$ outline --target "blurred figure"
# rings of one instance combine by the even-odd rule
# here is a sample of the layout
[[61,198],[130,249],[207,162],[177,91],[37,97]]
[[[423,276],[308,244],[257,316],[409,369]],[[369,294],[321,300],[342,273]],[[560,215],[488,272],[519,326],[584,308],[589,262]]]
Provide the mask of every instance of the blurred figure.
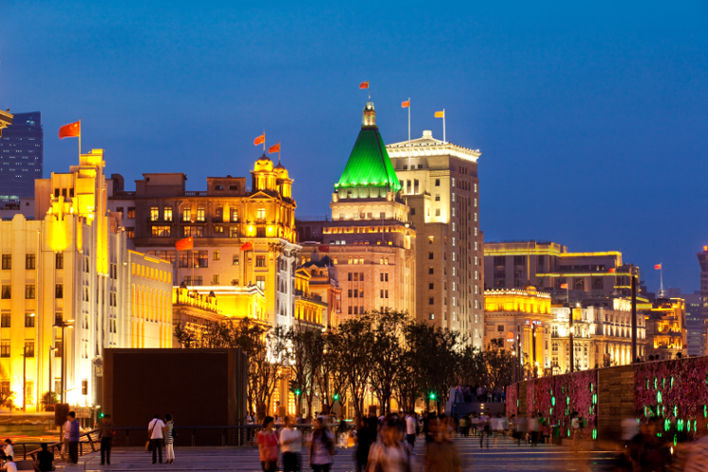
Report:
[[688,454],[685,465],[684,472],[702,472],[708,470],[708,434],[690,444],[687,454]]
[[100,441],[100,447],[101,465],[110,464],[110,457],[114,432],[110,415],[106,414],[101,420],[99,425]]
[[671,458],[670,450],[663,438],[657,437],[658,427],[658,419],[653,417],[650,421],[643,423],[640,427],[640,432],[629,442],[629,457],[633,468],[632,470],[636,472],[662,472],[666,471]]
[[483,448],[483,443],[486,435],[486,445],[489,449],[489,437],[491,434],[490,420],[488,416],[483,412],[482,412],[479,418],[478,427],[480,434],[480,449]]
[[411,469],[411,452],[408,446],[404,445],[402,435],[396,420],[394,417],[388,417],[384,421],[381,431],[380,440],[375,443],[371,448],[366,468],[367,472],[409,472]]
[[405,416],[406,441],[410,444],[411,449],[414,448],[417,431],[417,420],[415,416],[415,412],[411,411]]
[[47,472],[55,470],[53,464],[54,458],[54,454],[48,450],[48,443],[41,443],[41,448],[40,452],[36,456],[36,460],[34,466],[36,471],[41,472]]
[[173,417],[169,413],[165,415],[165,430],[164,439],[166,455],[166,463],[174,463],[175,456],[174,449],[175,427]]
[[526,427],[526,421],[525,417],[521,416],[516,416],[514,419],[514,431],[515,437],[517,441],[517,446],[521,445],[522,439],[525,443]]
[[531,446],[536,447],[539,439],[540,427],[540,422],[538,416],[534,415],[531,415],[528,420],[527,424],[528,428],[528,432],[531,440]]
[[329,472],[333,462],[333,458],[335,451],[335,444],[334,437],[330,431],[326,428],[322,416],[315,419],[310,446],[310,464],[314,472]]
[[300,453],[302,445],[302,434],[295,426],[292,417],[286,415],[284,419],[285,425],[281,430],[279,436],[282,454],[283,472],[295,472],[300,470]]
[[448,425],[444,419],[431,419],[431,428],[434,440],[427,444],[425,453],[424,472],[462,472],[462,466],[459,454],[453,442],[449,439],[448,432]]
[[274,429],[274,417],[266,416],[263,423],[263,429],[257,433],[256,439],[258,445],[260,460],[263,472],[275,472],[277,468],[278,454],[278,439]]

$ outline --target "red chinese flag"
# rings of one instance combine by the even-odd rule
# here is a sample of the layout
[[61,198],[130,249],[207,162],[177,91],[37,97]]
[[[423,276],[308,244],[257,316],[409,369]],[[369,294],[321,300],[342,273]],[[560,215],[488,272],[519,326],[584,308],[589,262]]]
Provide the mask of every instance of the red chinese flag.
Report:
[[184,238],[177,241],[175,246],[177,251],[188,250],[192,250],[194,246],[193,245],[193,237],[186,237],[188,238]]
[[60,127],[58,135],[60,139],[68,137],[79,137],[81,130],[80,121],[78,121],[73,123],[67,124],[61,127]]
[[247,242],[243,244],[242,243],[241,250],[243,252],[247,251],[251,251],[253,250],[253,246],[251,242]]
[[566,289],[568,288],[568,284],[566,283],[562,283],[560,286],[561,289]]
[[320,245],[318,249],[319,249],[320,252],[329,252],[329,245]]
[[273,145],[268,148],[268,153],[273,153],[280,152],[280,142],[276,143],[278,144]]
[[656,270],[660,270],[662,269],[662,265],[661,263],[659,264],[654,265],[654,269]]
[[368,89],[369,87],[369,81],[364,81],[366,82],[361,82],[359,86],[360,89]]
[[610,268],[609,271],[609,273],[614,273],[616,272],[616,268]]
[[254,139],[254,146],[257,146],[263,144],[265,141],[265,134],[262,134],[260,135]]
[[401,107],[404,108],[409,108],[410,106],[410,99],[405,101],[404,100],[401,104]]

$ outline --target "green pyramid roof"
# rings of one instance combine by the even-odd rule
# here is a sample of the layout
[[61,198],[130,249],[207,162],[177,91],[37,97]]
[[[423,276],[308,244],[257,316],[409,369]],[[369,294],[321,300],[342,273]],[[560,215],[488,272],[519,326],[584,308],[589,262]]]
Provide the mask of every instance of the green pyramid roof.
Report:
[[377,126],[362,126],[347,163],[338,183],[335,184],[335,189],[359,187],[388,187],[394,192],[398,192],[401,186],[393,167],[384,143]]

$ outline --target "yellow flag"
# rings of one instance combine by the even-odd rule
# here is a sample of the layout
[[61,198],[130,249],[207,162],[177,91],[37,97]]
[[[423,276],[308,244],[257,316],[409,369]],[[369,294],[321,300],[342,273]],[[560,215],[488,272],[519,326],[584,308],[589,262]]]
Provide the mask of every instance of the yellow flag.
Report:
[[439,111],[435,111],[435,115],[434,113],[435,118],[444,118],[445,116],[445,111],[443,110]]

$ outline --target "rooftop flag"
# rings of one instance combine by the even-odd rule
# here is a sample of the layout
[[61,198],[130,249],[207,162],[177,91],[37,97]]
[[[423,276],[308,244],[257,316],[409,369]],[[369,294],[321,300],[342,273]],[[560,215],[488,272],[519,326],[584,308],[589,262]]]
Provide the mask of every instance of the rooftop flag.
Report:
[[177,251],[188,250],[192,250],[194,246],[193,245],[193,237],[189,237],[178,240],[175,245]]
[[359,86],[360,89],[368,89],[369,87],[369,81],[365,81],[360,83]]
[[445,110],[441,110],[439,111],[435,111],[434,116],[436,118],[445,118]]
[[280,152],[280,142],[276,143],[278,144],[273,145],[268,148],[268,153],[272,154],[273,153]]
[[566,283],[562,283],[560,286],[561,289],[566,289],[568,288],[568,284]]
[[78,122],[71,123],[60,127],[58,135],[60,139],[68,137],[80,137],[81,131],[81,125],[80,121],[76,121]]
[[253,251],[253,246],[251,242],[250,241],[245,243],[241,245],[241,251],[245,252],[246,251]]
[[654,265],[654,269],[656,270],[660,270],[662,269],[662,265],[661,263],[659,264]]
[[257,146],[265,143],[265,133],[263,133],[255,138],[253,142],[254,146]]
[[401,103],[401,107],[404,108],[409,108],[410,106],[410,99],[406,100]]

